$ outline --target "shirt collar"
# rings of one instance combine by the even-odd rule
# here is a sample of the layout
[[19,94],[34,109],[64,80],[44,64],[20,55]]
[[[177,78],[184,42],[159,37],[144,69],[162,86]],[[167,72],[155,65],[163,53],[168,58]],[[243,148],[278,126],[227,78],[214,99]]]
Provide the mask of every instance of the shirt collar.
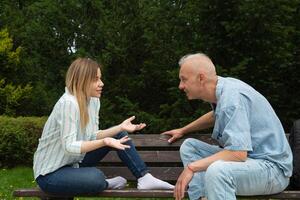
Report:
[[72,95],[71,94],[68,89],[69,88],[65,87],[65,93],[67,93],[68,95]]

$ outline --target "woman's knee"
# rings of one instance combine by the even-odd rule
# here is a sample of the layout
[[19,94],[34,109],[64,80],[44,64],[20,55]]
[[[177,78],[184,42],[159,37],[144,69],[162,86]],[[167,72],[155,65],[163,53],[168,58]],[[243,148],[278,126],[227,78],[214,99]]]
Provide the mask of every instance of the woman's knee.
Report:
[[108,184],[105,179],[105,176],[102,171],[96,168],[92,168],[86,178],[86,184],[88,184],[92,191],[89,192],[100,192],[104,190],[108,187]]
[[42,190],[46,192],[57,194],[68,194],[72,195],[74,194],[93,193],[97,193],[102,191],[106,189],[108,185],[105,179],[104,173],[95,167],[81,167],[83,168],[78,168],[64,171],[59,173],[50,174],[45,176],[38,177],[37,181]]
[[116,139],[120,139],[126,136],[128,136],[128,132],[124,131],[120,132],[115,136]]

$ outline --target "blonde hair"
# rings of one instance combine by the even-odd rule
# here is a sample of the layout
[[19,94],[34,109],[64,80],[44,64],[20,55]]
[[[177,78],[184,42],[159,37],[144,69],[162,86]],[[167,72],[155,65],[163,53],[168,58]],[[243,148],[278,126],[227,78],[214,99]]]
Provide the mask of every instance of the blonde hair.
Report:
[[88,92],[90,88],[92,81],[96,78],[98,67],[100,70],[101,66],[97,62],[89,58],[78,58],[74,61],[73,61],[68,70],[66,76],[66,86],[70,93],[76,97],[79,106],[80,114],[80,124],[82,129],[84,129],[88,123],[89,121],[89,116],[87,107],[88,103]]

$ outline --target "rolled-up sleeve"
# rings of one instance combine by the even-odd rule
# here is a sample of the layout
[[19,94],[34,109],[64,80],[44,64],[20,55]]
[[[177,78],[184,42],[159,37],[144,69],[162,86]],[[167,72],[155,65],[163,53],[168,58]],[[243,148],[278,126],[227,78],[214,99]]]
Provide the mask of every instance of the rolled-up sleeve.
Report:
[[60,125],[61,123],[61,138],[62,146],[65,152],[69,154],[74,154],[76,155],[81,154],[81,149],[82,141],[77,141],[77,134],[80,134],[80,119],[79,110],[75,102],[70,101],[66,101],[62,103],[61,108]]

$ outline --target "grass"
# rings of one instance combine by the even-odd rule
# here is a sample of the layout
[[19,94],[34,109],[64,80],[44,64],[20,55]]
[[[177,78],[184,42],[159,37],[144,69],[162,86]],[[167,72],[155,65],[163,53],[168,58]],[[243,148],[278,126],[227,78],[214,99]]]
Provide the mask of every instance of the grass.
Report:
[[23,199],[21,198],[13,198],[12,195],[13,190],[19,188],[34,187],[36,186],[35,182],[33,178],[33,173],[31,168],[25,167],[16,167],[18,168],[8,169],[0,169],[0,199],[2,200],[19,199]]
[[[26,167],[15,167],[17,168],[8,169],[2,168],[4,169],[0,169],[0,200],[36,200],[39,198],[21,198],[23,197],[17,198],[12,197],[12,193],[15,189],[20,188],[25,188],[36,187],[36,184],[33,178],[33,173],[32,168]],[[92,200],[101,199],[99,198],[83,198],[79,197],[81,198],[73,198],[76,200]],[[100,198],[103,200],[118,200],[116,199],[123,200],[127,198],[125,198]],[[143,200],[155,200],[155,198],[143,198]],[[142,198],[130,198],[130,200],[137,200]],[[159,200],[169,200],[164,198]]]

